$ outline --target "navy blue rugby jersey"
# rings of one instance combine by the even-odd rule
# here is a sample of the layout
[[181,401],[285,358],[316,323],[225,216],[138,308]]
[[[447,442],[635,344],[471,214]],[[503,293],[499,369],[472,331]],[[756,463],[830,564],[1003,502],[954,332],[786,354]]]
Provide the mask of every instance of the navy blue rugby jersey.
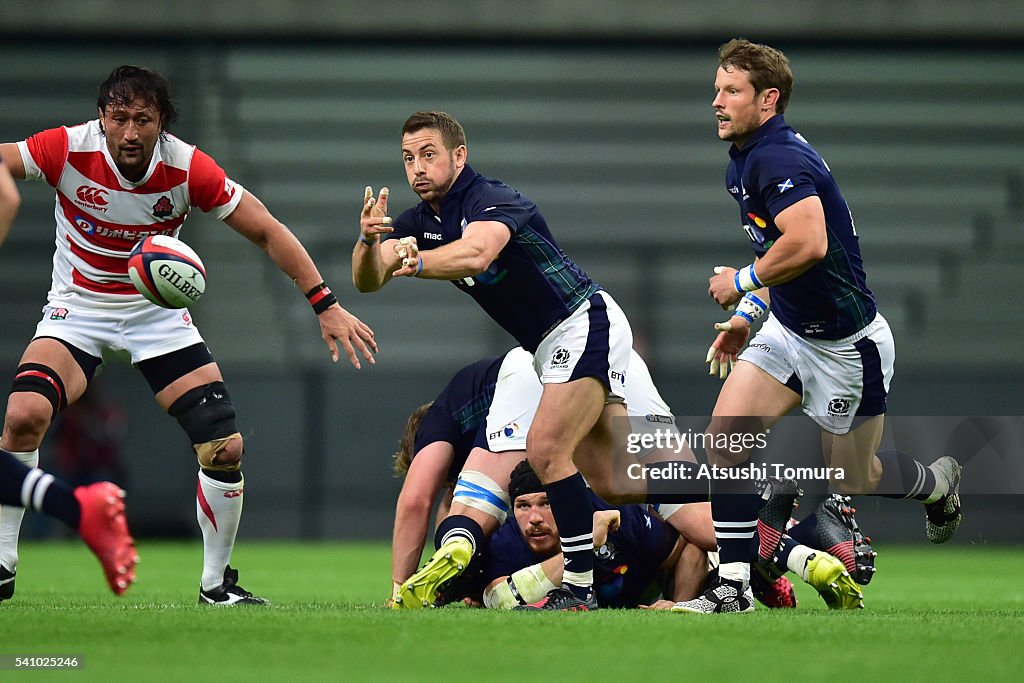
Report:
[[[590,491],[595,510],[619,509],[621,513],[621,525],[618,531],[610,533],[606,544],[595,551],[594,588],[599,604],[604,607],[635,607],[643,597],[651,583],[658,579],[660,565],[670,556],[679,534],[668,524],[638,505],[610,506]],[[484,574],[483,586],[502,576],[509,576],[519,570],[547,559],[535,555],[524,540],[514,515],[511,510],[507,519],[491,536]]]
[[454,448],[454,459],[448,473],[449,480],[455,482],[473,448],[479,432],[485,429],[487,416],[492,403],[498,375],[504,356],[485,358],[466,366],[458,371],[437,397],[424,416],[415,436],[414,455],[429,444],[440,441],[451,443]]
[[471,295],[481,307],[528,351],[533,353],[546,335],[601,288],[559,248],[536,204],[498,180],[482,176],[466,165],[441,204],[439,217],[425,201],[402,213],[394,222],[394,230],[387,239],[415,236],[420,250],[426,251],[459,239],[467,225],[476,221],[497,221],[506,225],[512,234],[510,240],[486,271],[473,277],[454,281],[455,286]]
[[848,337],[865,327],[876,315],[876,303],[867,283],[852,215],[826,163],[804,138],[786,123],[782,115],[776,115],[765,123],[740,150],[733,144],[729,151],[731,159],[726,176],[726,187],[739,204],[742,224],[758,257],[763,256],[781,234],[773,220],[780,212],[804,198],[817,195],[823,205],[827,231],[828,247],[826,257],[791,281],[770,287],[771,308],[776,318],[789,329],[805,337],[832,340]]

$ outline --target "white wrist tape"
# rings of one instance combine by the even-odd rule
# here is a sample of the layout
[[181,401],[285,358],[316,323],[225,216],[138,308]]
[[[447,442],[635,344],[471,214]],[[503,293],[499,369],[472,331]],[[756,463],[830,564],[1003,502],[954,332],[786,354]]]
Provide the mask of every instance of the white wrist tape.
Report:
[[542,566],[538,563],[515,572],[503,582],[499,582],[493,589],[484,592],[484,603],[486,607],[497,609],[511,609],[515,606],[529,604],[540,600],[556,587],[543,572]]
[[752,292],[765,286],[757,277],[753,263],[736,272],[734,282],[735,287],[738,292]]
[[734,310],[733,315],[739,316],[751,323],[765,315],[768,309],[768,305],[753,293],[748,291],[744,296]]

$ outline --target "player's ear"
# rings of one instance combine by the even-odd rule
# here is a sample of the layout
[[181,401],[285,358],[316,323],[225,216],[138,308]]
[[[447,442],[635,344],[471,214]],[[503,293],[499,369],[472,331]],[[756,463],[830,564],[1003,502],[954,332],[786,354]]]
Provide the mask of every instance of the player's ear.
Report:
[[468,156],[468,150],[466,145],[460,145],[454,150],[453,154],[455,163],[458,168],[462,168],[466,164]]
[[776,109],[780,95],[780,91],[776,88],[768,88],[763,91],[762,95],[763,107],[765,110]]

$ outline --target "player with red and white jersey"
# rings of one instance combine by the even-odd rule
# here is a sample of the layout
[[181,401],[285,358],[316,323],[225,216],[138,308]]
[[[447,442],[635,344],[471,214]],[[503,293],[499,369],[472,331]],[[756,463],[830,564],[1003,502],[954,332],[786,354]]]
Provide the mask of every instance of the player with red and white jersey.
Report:
[[[322,336],[336,362],[339,341],[354,366],[360,368],[357,352],[372,363],[377,348],[371,329],[340,306],[301,243],[256,197],[228,178],[211,157],[167,132],[177,115],[165,76],[136,66],[120,66],[99,86],[98,118],[83,124],[46,130],[17,143],[0,144],[0,155],[15,178],[43,180],[56,189],[56,241],[52,283],[39,325],[20,361],[8,401],[0,447],[33,468],[38,462],[38,447],[57,412],[82,396],[107,350],[126,353],[148,382],[159,405],[176,418],[192,442],[200,464],[196,514],[204,537],[204,563],[200,591],[200,604],[262,604],[266,601],[237,586],[238,573],[228,565],[242,508],[244,486],[240,466],[244,442],[235,425],[235,413],[218,366],[186,310],[167,310],[149,303],[135,290],[127,275],[128,255],[136,242],[152,234],[177,235],[192,207],[210,213],[262,249],[306,294],[318,318]],[[13,595],[21,509],[0,508],[0,578],[10,576],[0,601]]]

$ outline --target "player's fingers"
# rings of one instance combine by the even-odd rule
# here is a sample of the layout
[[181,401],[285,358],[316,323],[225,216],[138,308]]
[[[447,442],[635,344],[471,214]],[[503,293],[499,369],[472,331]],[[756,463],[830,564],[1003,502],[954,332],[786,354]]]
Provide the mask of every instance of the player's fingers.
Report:
[[716,356],[710,362],[709,372],[709,376],[714,376],[718,374],[719,366],[719,361]]
[[717,349],[713,344],[709,349],[707,353],[705,363],[711,363],[717,351]]
[[333,336],[329,335],[325,337],[325,342],[327,345],[333,362],[337,362],[339,358],[339,354],[338,350],[337,345]]
[[722,359],[719,365],[719,377],[722,381],[726,379],[730,370],[730,363],[728,359]]
[[341,343],[350,362],[356,369],[361,369],[361,365],[357,354],[351,342],[345,337],[340,338]]
[[732,332],[732,327],[731,322],[725,321],[726,322],[716,323],[714,327],[717,331],[726,332]]
[[380,191],[377,204],[381,211],[387,213],[388,208],[389,188],[383,186]]

